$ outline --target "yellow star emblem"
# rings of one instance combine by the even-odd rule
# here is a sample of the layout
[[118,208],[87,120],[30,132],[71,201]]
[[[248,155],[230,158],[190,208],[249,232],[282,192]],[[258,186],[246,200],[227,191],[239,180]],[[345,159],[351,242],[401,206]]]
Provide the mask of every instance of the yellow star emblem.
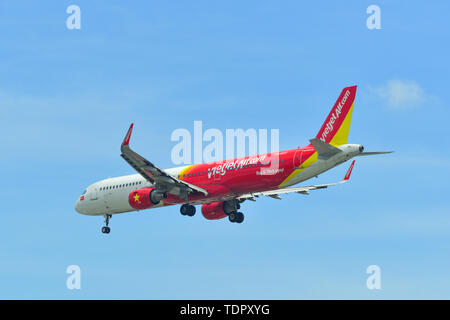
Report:
[[139,195],[137,194],[135,194],[134,199],[135,202],[140,202]]

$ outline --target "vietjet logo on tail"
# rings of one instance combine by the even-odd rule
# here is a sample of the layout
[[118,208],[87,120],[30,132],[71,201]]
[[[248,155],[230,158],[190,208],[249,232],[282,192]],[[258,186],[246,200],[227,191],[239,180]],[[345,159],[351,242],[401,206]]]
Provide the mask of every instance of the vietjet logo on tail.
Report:
[[356,92],[356,86],[352,86],[343,89],[339,97],[319,132],[316,137],[323,141],[329,144],[341,126],[347,116],[352,117],[349,113],[354,101]]
[[331,114],[330,120],[326,123],[326,127],[320,139],[325,142],[326,142],[326,138],[328,134],[332,132],[334,128],[334,124],[338,121],[339,117],[340,117],[342,108],[350,95],[350,91],[348,90],[347,89],[344,96],[337,106]]

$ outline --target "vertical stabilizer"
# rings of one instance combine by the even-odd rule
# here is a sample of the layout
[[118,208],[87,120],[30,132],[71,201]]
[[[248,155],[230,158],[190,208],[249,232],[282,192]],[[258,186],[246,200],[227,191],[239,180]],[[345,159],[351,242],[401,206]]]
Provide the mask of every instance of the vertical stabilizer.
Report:
[[352,114],[356,92],[357,86],[351,86],[343,89],[316,137],[326,143],[336,146],[347,144]]

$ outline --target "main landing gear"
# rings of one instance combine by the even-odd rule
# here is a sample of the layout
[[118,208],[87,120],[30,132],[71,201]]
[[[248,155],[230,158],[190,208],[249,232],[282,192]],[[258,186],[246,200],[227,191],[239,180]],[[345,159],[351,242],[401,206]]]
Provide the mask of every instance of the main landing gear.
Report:
[[224,211],[228,216],[229,221],[234,223],[242,223],[244,220],[244,215],[242,212],[238,212],[241,206],[240,205],[240,201],[238,200],[228,200],[230,201],[225,201],[223,204],[223,209]]
[[107,234],[111,233],[110,232],[110,228],[108,227],[110,218],[113,216],[109,214],[105,214],[104,216],[105,218],[105,222],[106,226],[102,227],[102,233]]
[[230,222],[242,223],[244,220],[244,214],[241,212],[233,212],[228,215],[228,217]]
[[196,210],[195,206],[188,204],[184,204],[180,207],[180,211],[182,215],[184,215],[191,216],[191,217],[195,215],[196,211]]

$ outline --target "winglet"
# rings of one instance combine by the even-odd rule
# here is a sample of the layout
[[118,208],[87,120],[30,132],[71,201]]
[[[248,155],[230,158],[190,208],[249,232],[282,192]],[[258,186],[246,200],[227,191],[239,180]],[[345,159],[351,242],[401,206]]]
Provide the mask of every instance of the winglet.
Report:
[[344,181],[348,181],[352,172],[355,162],[355,161],[354,159],[350,166],[343,180]]
[[123,141],[122,146],[127,146],[129,143],[133,127],[134,123],[133,122],[130,126],[130,127]]

